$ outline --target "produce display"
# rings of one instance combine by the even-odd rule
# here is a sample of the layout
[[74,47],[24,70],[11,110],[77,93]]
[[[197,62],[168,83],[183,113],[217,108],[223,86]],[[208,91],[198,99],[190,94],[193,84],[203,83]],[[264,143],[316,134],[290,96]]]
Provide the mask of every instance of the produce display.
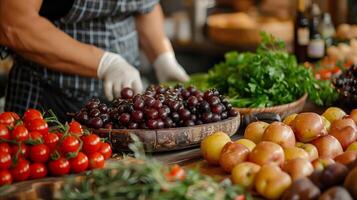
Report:
[[347,97],[351,98],[351,99],[350,103],[357,102],[357,65],[356,65],[351,66],[351,67],[338,77],[336,79],[334,82],[334,84],[337,89],[342,95],[344,98]]
[[233,142],[224,132],[217,132],[205,138],[201,144],[201,151],[203,156],[208,163],[214,165],[220,165],[224,171],[231,174],[231,179],[235,184],[256,192],[261,196],[267,199],[277,199],[281,198],[285,200],[300,199],[357,199],[356,189],[357,171],[357,108],[348,115],[341,109],[336,107],[330,107],[321,115],[310,112],[289,115],[281,122],[268,123],[259,121],[249,124],[245,130],[243,138]]
[[249,107],[253,108],[258,107],[267,107],[290,103],[300,98],[307,92],[311,100],[318,105],[329,105],[336,100],[337,94],[329,81],[316,80],[311,69],[299,65],[293,55],[289,55],[284,49],[284,43],[269,36],[263,34],[263,42],[255,53],[246,53],[230,52],[225,55],[225,61],[218,64],[206,74],[199,76],[192,77],[190,84],[196,84],[201,89],[216,88],[221,92],[229,97],[229,100],[234,107]]
[[352,39],[347,43],[342,42],[335,46],[332,46],[328,47],[327,52],[327,57],[334,60],[342,62],[350,62],[353,64],[357,64],[357,39]]
[[228,100],[216,90],[212,89],[202,93],[192,86],[185,88],[179,84],[173,88],[161,86],[150,86],[143,94],[138,94],[134,96],[133,90],[129,88],[124,88],[121,92],[121,98],[115,100],[109,105],[103,103],[98,99],[92,99],[86,103],[85,107],[75,114],[75,119],[87,126],[91,128],[139,129],[156,129],[182,127],[192,126],[221,121],[230,117],[235,117],[238,113],[232,107]]
[[[16,113],[10,112],[4,112],[0,114],[0,186],[26,180],[43,178],[49,176],[62,176],[68,174],[76,174],[91,169],[103,168],[105,160],[111,157],[112,151],[110,144],[102,141],[97,135],[85,132],[79,123],[75,121],[70,122],[69,124],[63,125],[59,123],[55,116],[44,119],[42,114],[37,110],[29,108],[21,119]],[[56,123],[56,126],[49,128],[48,123]]]

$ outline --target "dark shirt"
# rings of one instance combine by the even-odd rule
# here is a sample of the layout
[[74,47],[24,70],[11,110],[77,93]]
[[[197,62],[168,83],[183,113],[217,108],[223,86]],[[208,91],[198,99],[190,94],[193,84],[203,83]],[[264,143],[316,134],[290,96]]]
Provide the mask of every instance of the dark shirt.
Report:
[[62,17],[63,17],[69,12],[73,5],[74,1],[75,0],[43,0],[43,2],[40,11],[40,15],[52,21],[60,19]]

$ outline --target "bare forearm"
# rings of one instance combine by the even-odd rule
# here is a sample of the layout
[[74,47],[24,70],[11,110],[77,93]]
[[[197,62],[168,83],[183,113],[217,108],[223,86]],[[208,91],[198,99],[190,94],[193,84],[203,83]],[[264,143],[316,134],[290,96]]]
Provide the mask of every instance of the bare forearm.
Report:
[[[24,12],[29,15],[24,19],[16,19],[16,21],[1,21],[0,38],[0,44],[8,46],[21,55],[28,59],[43,65],[49,68],[59,71],[87,76],[95,77],[98,65],[103,52],[102,50],[93,46],[78,42],[57,28],[50,22],[46,19],[36,14]],[[6,15],[3,10],[1,10],[1,15]]]
[[164,29],[163,22],[164,22],[162,10],[160,5],[156,5],[150,13],[137,16],[136,19],[136,25],[138,32],[141,47],[151,63],[155,61],[155,60],[160,54],[168,51],[172,51],[172,47],[165,34]]

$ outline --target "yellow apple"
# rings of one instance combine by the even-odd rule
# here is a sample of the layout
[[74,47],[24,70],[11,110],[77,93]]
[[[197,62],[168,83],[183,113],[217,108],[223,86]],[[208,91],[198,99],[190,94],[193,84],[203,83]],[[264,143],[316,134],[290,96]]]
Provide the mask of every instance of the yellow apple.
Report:
[[295,146],[303,149],[307,152],[309,156],[309,160],[312,161],[318,158],[318,152],[317,148],[313,145],[309,143],[305,143],[297,142]]
[[237,184],[246,188],[250,188],[253,186],[254,180],[256,173],[260,170],[260,166],[254,163],[248,162],[242,162],[234,167],[231,173],[231,178],[233,183],[236,184]]
[[244,134],[244,138],[252,141],[256,144],[257,144],[261,141],[263,134],[265,130],[269,125],[268,123],[261,121],[256,121],[258,122],[253,122],[248,125],[245,130]]
[[216,132],[211,135],[206,137],[201,143],[201,153],[208,163],[215,165],[219,164],[220,155],[223,148],[225,144],[231,141],[230,137],[225,133],[223,132]]
[[350,144],[346,150],[347,151],[357,151],[357,142],[352,142],[354,143]]
[[282,168],[282,170],[289,174],[291,177],[293,181],[303,177],[307,177],[308,176],[312,173],[314,169],[312,165],[309,160],[301,158],[295,158],[297,159],[290,160],[285,162]]
[[296,147],[286,147],[288,148],[284,148],[284,153],[285,159],[286,161],[293,160],[297,158],[309,159],[309,155],[304,149]]
[[248,139],[246,139],[242,138],[244,139],[240,139],[234,142],[239,143],[245,146],[251,151],[255,148],[256,144],[252,141]]
[[287,125],[291,125],[291,123],[295,118],[297,115],[297,113],[294,113],[290,115],[285,118],[284,117],[283,123],[285,123]]
[[335,107],[331,107],[327,109],[326,110],[322,115],[323,116],[329,121],[332,123],[334,121],[340,119],[342,119],[346,114],[342,109]]
[[287,125],[281,122],[273,122],[268,126],[263,134],[262,139],[262,141],[269,141],[274,142],[282,146],[283,147],[290,147],[295,146],[295,144],[296,142],[294,133],[290,126]]

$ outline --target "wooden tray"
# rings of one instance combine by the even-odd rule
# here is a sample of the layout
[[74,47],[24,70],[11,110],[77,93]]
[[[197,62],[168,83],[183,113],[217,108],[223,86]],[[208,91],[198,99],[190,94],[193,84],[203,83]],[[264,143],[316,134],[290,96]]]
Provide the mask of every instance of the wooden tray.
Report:
[[131,142],[130,134],[134,134],[140,138],[144,145],[146,152],[161,152],[165,151],[178,150],[198,146],[203,139],[207,136],[211,134],[216,131],[222,131],[226,133],[231,136],[235,134],[239,127],[241,120],[239,113],[238,116],[229,118],[218,122],[194,126],[190,127],[174,128],[152,130],[140,129],[90,129],[95,133],[103,137],[109,137],[114,151],[127,151],[129,150],[128,146]]
[[279,114],[280,115],[282,119],[289,115],[294,113],[298,113],[303,110],[305,104],[307,99],[308,94],[306,94],[301,97],[301,98],[294,102],[287,104],[277,106],[262,108],[234,108],[238,111],[243,115],[254,113],[268,112],[275,113]]

